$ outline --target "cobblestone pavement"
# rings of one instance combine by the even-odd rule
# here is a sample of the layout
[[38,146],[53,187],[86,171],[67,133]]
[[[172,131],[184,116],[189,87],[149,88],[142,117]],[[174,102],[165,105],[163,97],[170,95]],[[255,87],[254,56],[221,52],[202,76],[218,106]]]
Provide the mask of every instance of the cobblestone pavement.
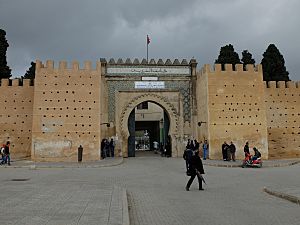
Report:
[[299,205],[290,202],[265,193],[262,188],[267,187],[273,190],[288,190],[299,193],[300,187],[300,164],[285,167],[249,168],[205,166],[205,176],[207,184],[204,191],[197,190],[197,183],[193,183],[189,192],[185,191],[185,185],[188,179],[185,175],[185,164],[183,159],[158,157],[138,157],[125,159],[122,164],[111,167],[87,168],[39,168],[35,169],[21,168],[0,168],[0,190],[1,208],[5,207],[5,220],[1,220],[1,225],[12,224],[52,224],[120,224],[118,219],[114,220],[115,216],[120,216],[121,204],[117,198],[115,205],[111,205],[114,191],[126,189],[128,198],[130,222],[131,225],[185,225],[212,224],[233,225],[237,224],[250,225],[256,224],[275,225],[298,225],[300,220]]
[[108,172],[105,167],[92,169],[84,168],[42,168],[38,169],[18,168],[0,168],[0,194],[2,215],[0,225],[61,225],[92,225],[96,224],[115,225],[123,224],[123,201],[122,203],[123,190],[121,187],[114,185],[115,179],[106,174]]
[[188,179],[184,174],[184,162],[179,159],[168,159],[166,158],[154,160],[138,159],[128,159],[124,166],[128,166],[132,164],[139,167],[148,167],[147,172],[143,175],[137,174],[135,178],[141,182],[133,184],[127,181],[127,187],[129,194],[130,216],[132,225],[159,224],[178,224],[182,225],[187,224],[191,225],[195,224],[221,224],[225,225],[244,224],[256,224],[259,220],[259,224],[299,224],[300,217],[299,212],[300,209],[298,205],[286,201],[267,194],[263,191],[263,187],[268,186],[276,188],[289,187],[300,189],[300,180],[299,165],[287,167],[273,168],[229,168],[205,166],[207,185],[204,185],[205,191],[197,191],[197,183],[194,183],[189,192],[183,190]]

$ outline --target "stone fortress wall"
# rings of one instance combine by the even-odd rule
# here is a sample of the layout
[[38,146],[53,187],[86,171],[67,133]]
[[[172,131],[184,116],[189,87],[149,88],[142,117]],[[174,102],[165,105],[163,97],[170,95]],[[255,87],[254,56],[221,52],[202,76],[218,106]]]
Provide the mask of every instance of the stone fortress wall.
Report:
[[4,144],[8,141],[12,142],[11,143],[11,147],[14,157],[20,158],[31,156],[32,129],[33,103],[34,86],[30,86],[30,80],[23,80],[23,85],[20,84],[19,79],[14,79],[10,81],[7,79],[2,79],[0,89],[0,105],[1,103],[0,112],[0,145]]
[[272,81],[265,85],[265,100],[267,116],[267,126],[269,145],[269,158],[289,158],[300,157],[300,81],[296,82],[292,81],[286,82],[282,81],[276,82]]
[[[1,79],[0,94],[0,139],[3,144],[8,140],[12,142],[11,149],[13,158],[31,156],[33,160],[62,161],[77,161],[77,149],[79,145],[84,146],[84,160],[98,160],[100,156],[100,140],[107,136],[102,130],[108,130],[113,135],[116,131],[116,127],[111,128],[101,127],[101,123],[108,122],[108,115],[107,106],[110,100],[107,96],[107,82],[100,60],[96,64],[96,68],[92,68],[92,62],[85,62],[82,69],[77,61],[69,65],[64,61],[59,62],[55,67],[53,61],[48,60],[44,65],[41,61],[36,61],[36,78],[32,87],[29,80],[24,80],[22,87],[17,79],[11,80]],[[225,65],[225,71],[221,71],[221,65],[215,64],[214,69],[209,65],[205,65],[201,70],[197,72],[195,84],[197,106],[195,119],[192,121],[195,137],[200,140],[208,139],[210,146],[210,158],[215,159],[221,159],[221,146],[224,141],[230,142],[231,140],[236,144],[238,158],[243,158],[243,146],[248,140],[251,148],[255,146],[260,149],[264,158],[282,158],[299,157],[300,153],[300,113],[300,82],[271,82],[267,84],[263,81],[261,64],[255,67],[249,65],[245,71],[242,65],[237,65],[233,70],[232,65]],[[203,122],[200,127],[196,125],[199,121]]]
[[45,65],[38,61],[36,63],[36,71],[33,112],[32,139],[32,158],[36,160],[59,161],[76,161],[77,157],[77,150],[80,145],[84,146],[83,157],[87,160],[100,160],[100,105],[101,65],[98,61],[95,69],[92,68],[92,63],[87,61],[84,65],[84,68],[80,68],[78,62],[73,62],[69,67],[65,61],[59,62],[58,68],[54,67],[54,62],[48,60]]
[[[237,158],[244,158],[243,148],[247,140],[251,148],[256,147],[261,151],[264,158],[268,158],[268,144],[266,110],[264,100],[264,93],[265,89],[263,80],[261,64],[256,68],[249,64],[245,72],[242,64],[236,65],[234,71],[231,64],[226,64],[224,72],[221,69],[221,64],[216,64],[213,70],[209,65],[205,65],[199,73],[200,81],[201,86],[207,89],[206,97],[207,105],[207,123],[203,124],[205,128],[203,132],[208,133],[208,138],[210,146],[210,158],[215,159],[222,159],[221,145],[226,141],[229,144],[232,140],[236,146],[237,150],[236,154]],[[200,93],[198,99],[202,98]],[[201,84],[201,81],[207,83]],[[200,129],[200,137],[202,133]]]

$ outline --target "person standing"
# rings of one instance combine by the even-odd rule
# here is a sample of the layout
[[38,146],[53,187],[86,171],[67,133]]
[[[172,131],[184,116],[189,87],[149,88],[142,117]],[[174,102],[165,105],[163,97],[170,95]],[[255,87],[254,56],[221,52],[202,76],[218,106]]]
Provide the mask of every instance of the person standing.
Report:
[[235,156],[236,148],[232,141],[230,143],[229,149],[230,147],[230,152],[232,160],[235,161]]
[[5,151],[5,145],[4,143],[0,149],[1,159],[0,165],[5,164],[6,159],[4,151]]
[[11,165],[10,162],[10,143],[8,140],[5,146],[4,152],[5,158],[5,163],[8,163],[9,167]]
[[158,149],[159,143],[156,141],[153,142],[154,153],[157,154],[158,153]]
[[171,139],[170,135],[168,135],[167,140],[165,147],[166,151],[166,157],[171,157],[172,155],[171,143]]
[[223,160],[226,161],[227,161],[227,151],[229,146],[228,145],[225,140],[224,143],[222,145],[222,152]]
[[101,144],[101,159],[105,159],[106,158],[105,143],[105,139],[102,139]]
[[202,147],[203,149],[203,160],[206,160],[206,158],[208,150],[208,144],[207,140],[205,140]]
[[104,149],[106,153],[106,157],[110,157],[111,156],[110,153],[109,144],[109,140],[107,139],[105,139],[105,145]]
[[246,158],[249,154],[250,156],[249,144],[247,141],[244,147],[244,150],[245,156]]
[[204,190],[202,186],[202,174],[204,174],[204,170],[201,158],[199,156],[199,151],[195,151],[195,154],[191,157],[190,168],[189,168],[191,176],[186,186],[186,191],[189,191],[189,189],[195,177],[197,176],[199,185],[199,190]]
[[188,139],[186,147],[186,149],[191,149],[191,143],[190,139]]
[[195,146],[193,140],[191,140],[190,143],[190,148],[193,152],[195,150]]
[[114,152],[115,146],[113,138],[112,137],[109,143],[109,148],[111,157],[114,157]]
[[200,144],[199,143],[196,139],[194,140],[195,148],[196,152],[198,150],[199,151]]

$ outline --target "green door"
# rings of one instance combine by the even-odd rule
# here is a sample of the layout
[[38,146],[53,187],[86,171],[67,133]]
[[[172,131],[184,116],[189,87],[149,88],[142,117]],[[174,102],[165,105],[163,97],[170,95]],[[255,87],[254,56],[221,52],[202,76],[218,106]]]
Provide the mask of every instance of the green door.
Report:
[[128,157],[135,157],[135,110],[132,110],[132,111],[129,116],[128,120],[128,124],[129,134],[130,135],[128,139]]

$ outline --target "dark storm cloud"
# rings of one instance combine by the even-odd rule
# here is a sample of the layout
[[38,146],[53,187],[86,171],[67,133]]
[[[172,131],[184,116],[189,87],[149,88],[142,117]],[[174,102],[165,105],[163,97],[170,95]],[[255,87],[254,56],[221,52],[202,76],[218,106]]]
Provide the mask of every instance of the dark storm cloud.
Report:
[[84,60],[97,61],[100,57],[145,58],[146,34],[150,34],[151,42],[149,48],[149,54],[151,58],[196,58],[199,63],[199,67],[206,63],[213,64],[219,53],[220,47],[230,43],[234,45],[236,51],[241,55],[242,50],[247,49],[252,53],[257,63],[260,63],[264,51],[270,43],[274,43],[284,56],[292,80],[300,80],[300,66],[298,62],[300,49],[298,42],[300,36],[297,26],[300,20],[298,12],[300,1],[294,0],[214,0],[210,1],[198,0],[183,1],[179,0],[89,0],[85,1],[79,0],[66,1],[60,0],[45,1],[41,0],[0,0],[0,28],[6,30],[10,46],[7,52],[9,66],[13,69],[14,76],[22,76],[30,65],[30,62],[36,59],[44,60],[48,59],[73,61],[78,59],[82,64]]

